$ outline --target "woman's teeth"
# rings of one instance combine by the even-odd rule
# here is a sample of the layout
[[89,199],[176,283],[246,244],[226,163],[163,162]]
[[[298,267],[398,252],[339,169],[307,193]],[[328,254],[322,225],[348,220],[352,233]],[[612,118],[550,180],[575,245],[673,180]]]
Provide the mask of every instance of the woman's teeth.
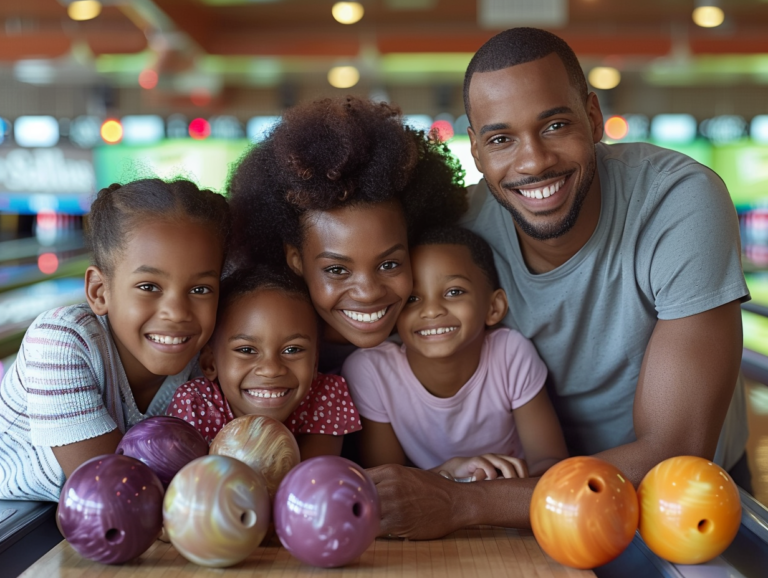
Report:
[[356,321],[371,323],[375,322],[382,318],[385,314],[388,308],[386,307],[379,311],[372,313],[360,313],[355,311],[349,310],[342,310],[343,313],[350,318]]
[[147,337],[154,342],[162,344],[170,344],[172,345],[184,343],[189,340],[189,337],[174,337],[156,334],[147,334]]
[[566,179],[563,179],[546,187],[535,189],[518,189],[522,195],[528,198],[532,198],[541,199],[549,197],[559,190],[564,183]]
[[248,389],[250,390],[245,390],[247,394],[255,397],[262,398],[276,398],[283,397],[289,393],[290,389],[286,389],[282,391],[266,390],[260,390]]
[[458,327],[440,327],[440,328],[420,330],[417,333],[423,336],[434,335],[438,335],[455,331]]

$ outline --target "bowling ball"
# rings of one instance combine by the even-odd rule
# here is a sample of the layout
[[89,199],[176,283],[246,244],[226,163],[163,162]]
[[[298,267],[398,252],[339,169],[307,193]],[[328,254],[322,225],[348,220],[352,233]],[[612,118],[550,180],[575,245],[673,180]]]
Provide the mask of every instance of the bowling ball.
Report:
[[732,542],[740,527],[742,510],[738,488],[728,474],[720,467],[709,460],[691,456],[680,456],[665,460],[657,465],[645,477],[637,490],[640,504],[640,534],[650,549],[659,556],[674,563],[683,564],[696,564],[710,560],[723,552]]
[[533,492],[530,509],[530,519],[534,535],[544,551],[561,564],[581,569],[593,568],[604,564],[617,557],[631,542],[638,524],[638,503],[635,489],[614,465],[593,457],[573,457],[557,463],[542,476]]
[[133,559],[144,553],[160,534],[162,526],[162,504],[164,490],[159,480],[149,467],[134,458],[113,454],[94,458],[80,465],[68,478],[61,492],[57,514],[57,522],[62,533],[74,549],[85,558],[107,564],[119,564]]
[[233,457],[243,462],[264,475],[267,482],[267,489],[272,500],[280,483],[287,473],[300,462],[299,450],[295,437],[285,425],[270,417],[254,415],[248,415],[237,418],[225,426],[216,436],[210,446],[210,453]]
[[259,546],[267,531],[270,521],[270,503],[264,477],[240,461],[226,456],[210,455],[196,459],[181,469],[168,486],[163,504],[163,517],[168,536],[173,545],[185,558],[199,565],[211,567],[227,567],[238,563],[246,558]]
[[179,418],[166,416],[154,416],[136,424],[125,434],[116,449],[116,453],[136,458],[143,462],[155,472],[165,488],[171,480],[182,467],[191,461],[208,453],[208,444],[200,433],[190,424]]
[[375,485],[362,468],[347,459],[335,456],[319,456],[303,462],[289,472],[279,487],[274,504],[274,521],[276,533],[284,547],[293,555],[304,563],[322,567],[335,567],[344,565],[358,557],[368,548],[379,532],[380,512],[379,498]]

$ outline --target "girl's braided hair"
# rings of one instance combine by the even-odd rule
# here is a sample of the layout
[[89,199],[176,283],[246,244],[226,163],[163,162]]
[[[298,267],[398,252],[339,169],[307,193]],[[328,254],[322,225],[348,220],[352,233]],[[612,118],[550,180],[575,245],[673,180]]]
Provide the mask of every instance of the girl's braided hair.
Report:
[[210,227],[213,233],[221,238],[224,251],[228,246],[231,227],[229,206],[224,197],[209,190],[201,189],[189,180],[179,179],[167,182],[157,178],[134,181],[124,185],[114,184],[100,190],[91,207],[88,239],[92,254],[93,263],[108,276],[112,273],[115,259],[124,248],[128,237],[140,223],[154,220],[189,221]]

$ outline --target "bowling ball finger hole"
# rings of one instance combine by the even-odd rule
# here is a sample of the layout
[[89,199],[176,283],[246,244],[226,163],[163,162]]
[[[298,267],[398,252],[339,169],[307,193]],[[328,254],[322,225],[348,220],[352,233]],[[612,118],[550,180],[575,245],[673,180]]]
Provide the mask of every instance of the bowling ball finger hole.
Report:
[[698,522],[697,528],[700,533],[708,533],[711,529],[713,524],[709,521],[711,520],[703,519]]
[[106,531],[105,536],[106,541],[111,544],[118,544],[123,541],[124,533],[118,529],[114,528],[110,528],[110,529]]
[[257,519],[256,513],[252,510],[246,510],[241,514],[240,519],[242,524],[245,528],[249,528],[253,527],[256,523]]
[[353,505],[352,510],[354,516],[359,518],[362,514],[362,505],[358,502]]
[[587,484],[589,488],[592,492],[599,493],[603,491],[604,487],[602,481],[597,479],[592,478],[588,480]]
[[119,455],[124,455],[124,450],[123,448],[119,448],[114,452]]

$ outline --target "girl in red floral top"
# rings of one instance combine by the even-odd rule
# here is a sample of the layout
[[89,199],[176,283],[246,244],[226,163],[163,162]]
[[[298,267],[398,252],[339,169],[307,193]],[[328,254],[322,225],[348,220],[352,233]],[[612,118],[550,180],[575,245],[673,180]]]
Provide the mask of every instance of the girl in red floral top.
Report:
[[252,269],[235,272],[222,282],[216,329],[211,339],[200,353],[200,366],[204,376],[187,382],[178,388],[167,410],[167,414],[181,418],[192,424],[210,442],[225,424],[237,417],[252,414],[269,416],[282,422],[295,434],[303,460],[319,455],[340,455],[343,435],[362,429],[359,417],[342,376],[317,374],[318,350],[318,318],[303,282],[288,270],[258,266]]

